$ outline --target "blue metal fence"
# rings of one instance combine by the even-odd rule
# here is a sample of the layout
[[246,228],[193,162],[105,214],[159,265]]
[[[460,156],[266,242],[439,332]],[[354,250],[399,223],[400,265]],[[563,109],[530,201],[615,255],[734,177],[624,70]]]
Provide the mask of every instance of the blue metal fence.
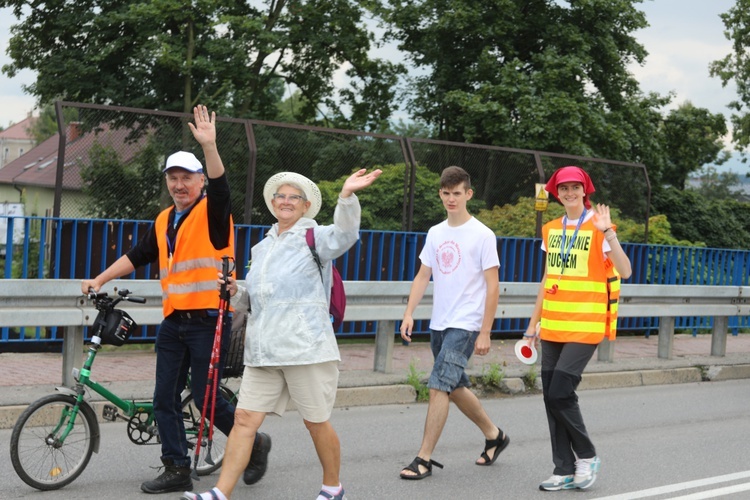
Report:
[[[122,255],[151,228],[153,221],[55,218],[49,217],[1,217],[0,222],[6,221],[5,241],[14,243],[6,247],[3,278],[40,279],[82,279],[95,276]],[[750,285],[750,251],[637,244],[623,244],[633,266],[633,276],[626,282],[641,284]],[[411,281],[419,268],[419,255],[427,233],[376,231],[362,230],[359,242],[335,262],[345,281]],[[544,256],[538,239],[498,237],[498,249],[501,263],[499,280],[511,282],[538,282],[543,274]],[[236,258],[238,278],[244,278],[251,247],[265,236],[268,227],[238,225],[235,229]],[[1,328],[0,342],[39,342],[62,341],[56,328],[42,328],[14,330]],[[658,328],[658,318],[621,318],[619,329],[650,332]],[[696,331],[711,328],[713,319],[704,317],[682,317],[676,319],[676,328]],[[517,319],[496,320],[493,330],[503,335],[516,334],[526,329],[527,320]],[[348,322],[337,334],[347,336],[374,335],[374,322]],[[158,279],[158,266],[153,264],[139,269],[125,278],[132,279]],[[750,326],[749,318],[729,318],[733,333]],[[137,340],[154,340],[156,327],[145,327]],[[428,322],[417,322],[416,330],[426,331]],[[23,229],[21,238],[18,230],[19,224]]]

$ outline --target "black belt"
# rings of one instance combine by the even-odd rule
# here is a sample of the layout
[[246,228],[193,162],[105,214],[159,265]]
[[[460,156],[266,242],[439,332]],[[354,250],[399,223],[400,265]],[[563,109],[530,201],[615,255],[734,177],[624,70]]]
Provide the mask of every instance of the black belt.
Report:
[[[171,314],[177,317],[183,319],[190,319],[205,318],[211,316],[208,310],[204,309],[196,309],[192,310],[176,310]],[[213,314],[216,316],[216,313]]]

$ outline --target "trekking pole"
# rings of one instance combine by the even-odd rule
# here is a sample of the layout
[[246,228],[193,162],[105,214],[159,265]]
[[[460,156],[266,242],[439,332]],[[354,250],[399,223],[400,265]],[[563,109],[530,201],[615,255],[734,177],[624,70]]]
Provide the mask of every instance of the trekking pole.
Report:
[[228,280],[230,276],[229,263],[229,256],[222,256],[222,275],[224,282],[220,291],[220,298],[216,331],[212,355],[213,378],[212,399],[208,444],[205,462],[211,465],[215,465],[211,455],[213,441],[214,425],[214,420],[218,390],[221,349],[221,342],[226,320],[229,316],[229,310],[230,298],[228,287]]
[[225,255],[222,258],[222,277],[224,281],[220,289],[218,315],[208,372],[205,394],[201,412],[201,419],[195,451],[193,470],[191,476],[198,481],[197,468],[204,431],[207,406],[211,406],[209,420],[208,439],[205,462],[210,465],[215,465],[211,455],[215,410],[218,386],[218,374],[221,350],[221,341],[225,314],[229,309],[229,294],[227,281],[229,276],[229,257]]

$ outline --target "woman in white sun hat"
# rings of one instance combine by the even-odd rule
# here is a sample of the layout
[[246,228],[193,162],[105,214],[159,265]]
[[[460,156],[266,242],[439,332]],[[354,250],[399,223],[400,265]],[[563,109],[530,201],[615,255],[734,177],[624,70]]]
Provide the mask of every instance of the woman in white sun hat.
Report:
[[[313,440],[323,471],[323,484],[317,500],[344,500],[344,490],[339,480],[340,462],[340,442],[330,420],[337,389],[339,353],[329,314],[332,260],[346,252],[358,239],[361,209],[355,192],[370,186],[382,172],[378,169],[368,174],[363,168],[347,178],[339,195],[333,225],[319,226],[314,220],[322,204],[320,189],[309,179],[292,171],[275,174],[266,182],[263,193],[267,206],[277,220],[263,240],[252,248],[250,269],[243,287],[230,278],[228,285],[234,307],[239,311],[250,309],[245,346],[245,367],[235,417],[235,425],[229,437],[221,473],[216,487],[204,494],[185,493],[184,499],[220,499],[229,498],[251,455],[253,439],[268,413],[282,415],[289,401],[294,402]],[[314,228],[315,247],[323,267],[323,279],[306,240],[307,228]]]

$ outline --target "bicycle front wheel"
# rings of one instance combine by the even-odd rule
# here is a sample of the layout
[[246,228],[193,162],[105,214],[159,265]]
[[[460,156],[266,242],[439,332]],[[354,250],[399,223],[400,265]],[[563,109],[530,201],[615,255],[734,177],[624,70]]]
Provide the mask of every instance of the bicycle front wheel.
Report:
[[[53,394],[44,397],[31,404],[20,416],[13,429],[10,443],[12,464],[17,474],[26,484],[40,490],[53,490],[61,488],[75,480],[87,466],[93,451],[95,440],[94,434],[98,432],[96,417],[88,405],[80,405],[74,420],[71,420],[76,401],[73,396],[62,394]],[[70,431],[63,440],[62,435],[69,427]]]
[[[209,426],[208,415],[205,420],[203,434],[199,436],[200,429],[201,413],[194,401],[193,395],[189,394],[182,402],[182,412],[191,463],[194,459],[195,449],[200,438],[201,447],[196,469],[198,476],[208,475],[218,470],[221,466],[227,441],[227,437],[218,428],[214,427],[211,445],[210,455],[212,464],[208,462]],[[217,395],[231,401],[234,395],[230,390],[222,386]]]

